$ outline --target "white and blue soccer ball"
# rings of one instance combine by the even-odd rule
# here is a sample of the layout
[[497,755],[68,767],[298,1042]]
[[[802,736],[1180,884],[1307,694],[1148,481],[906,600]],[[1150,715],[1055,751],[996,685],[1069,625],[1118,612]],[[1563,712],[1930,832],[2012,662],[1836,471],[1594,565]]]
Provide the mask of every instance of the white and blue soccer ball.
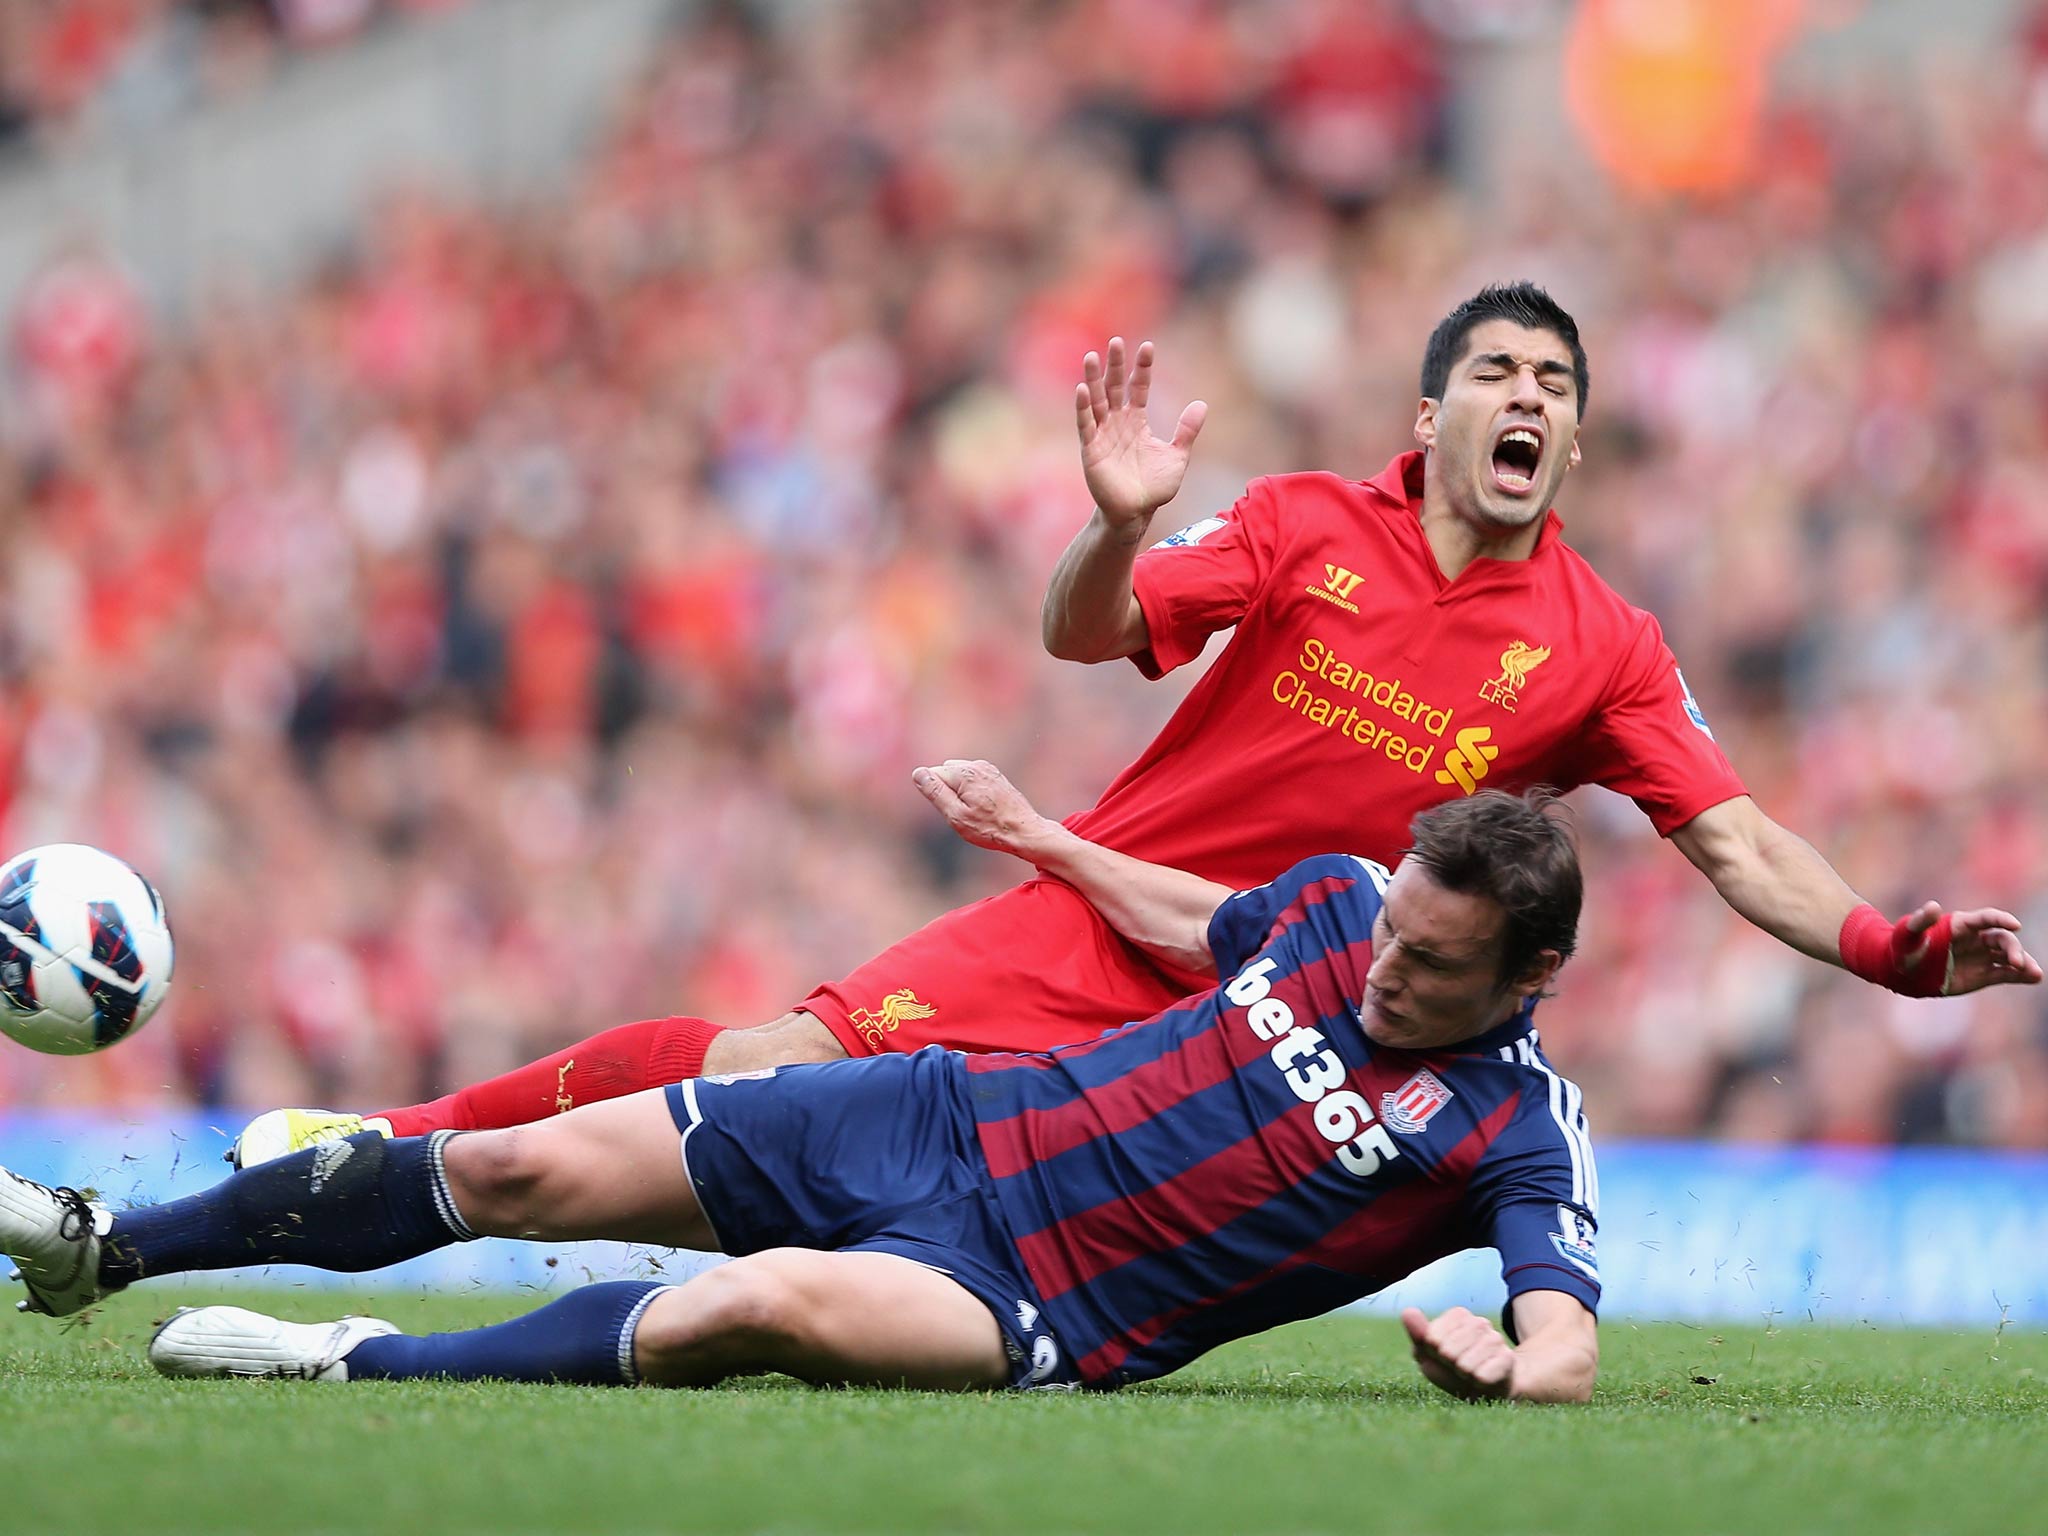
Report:
[[172,977],[175,950],[163,903],[155,889],[123,861],[94,847],[78,844],[50,844],[21,853],[0,866],[0,1032],[40,1052],[75,1056],[104,1049],[138,1030],[160,1006]]

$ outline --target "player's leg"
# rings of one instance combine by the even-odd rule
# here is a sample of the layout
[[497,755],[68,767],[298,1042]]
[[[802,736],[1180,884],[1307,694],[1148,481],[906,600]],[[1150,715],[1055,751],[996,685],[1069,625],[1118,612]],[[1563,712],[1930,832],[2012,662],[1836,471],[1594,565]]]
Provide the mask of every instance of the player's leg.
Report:
[[478,1234],[554,1242],[605,1239],[716,1251],[718,1245],[684,1165],[676,1122],[665,1090],[656,1089],[593,1105],[536,1124],[449,1137],[443,1156],[449,1197],[465,1224]]
[[706,1048],[704,1071],[697,1076],[756,1071],[781,1066],[842,1060],[849,1054],[813,1014],[799,1007],[770,1022],[753,1028],[721,1030]]
[[700,1018],[682,1016],[618,1026],[522,1067],[422,1105],[380,1111],[396,1135],[420,1134],[439,1128],[481,1130],[533,1123],[577,1107],[704,1075],[836,1059],[846,1054],[809,1014],[794,1011],[754,1028],[726,1028]]
[[[595,1237],[709,1249],[715,1242],[683,1163],[680,1131],[665,1092],[654,1090],[583,1108],[534,1126],[389,1141],[369,1134],[237,1173],[226,1183],[279,1195],[293,1191],[292,1170],[341,1149],[388,1157],[425,1144],[435,1150],[438,1181],[430,1193],[445,1224],[461,1233],[561,1241]],[[183,1310],[165,1323],[150,1344],[151,1360],[162,1373],[180,1376],[283,1376],[317,1380],[450,1378],[630,1385],[636,1378],[632,1341],[638,1322],[664,1286],[656,1281],[617,1281],[580,1288],[534,1313],[488,1328],[414,1338],[373,1319],[318,1325],[294,1324],[238,1307]],[[304,1242],[331,1239],[332,1213],[317,1201],[305,1201],[285,1251],[242,1256],[310,1261]],[[205,1256],[171,1250],[152,1233],[117,1224],[107,1241],[138,1245],[142,1262],[159,1265]],[[391,1246],[356,1230],[356,1250],[388,1262]]]
[[728,1029],[699,1018],[683,1016],[618,1025],[569,1047],[436,1100],[363,1115],[334,1111],[281,1108],[257,1117],[241,1132],[227,1158],[236,1167],[247,1167],[369,1129],[391,1136],[423,1135],[439,1129],[485,1130],[533,1123],[578,1107],[701,1075],[838,1059],[846,1054],[831,1034],[808,1013],[793,1011],[755,1028]]
[[0,1169],[0,1249],[15,1261],[29,1296],[22,1309],[66,1315],[147,1276],[284,1262],[342,1271],[378,1268],[475,1236],[452,1207],[441,1162],[449,1131],[430,1137],[390,1140],[368,1132],[231,1175],[216,1186],[180,1200],[115,1212],[66,1189],[51,1189]]
[[276,1376],[318,1380],[487,1379],[605,1385],[706,1386],[736,1376],[782,1372],[816,1384],[898,1385],[931,1390],[984,1390],[1004,1386],[1012,1376],[1003,1333],[989,1307],[954,1281],[908,1259],[881,1253],[832,1254],[779,1248],[709,1270],[678,1286],[631,1280],[586,1286],[511,1322],[461,1332],[411,1337],[374,1318],[299,1325],[237,1307],[183,1310],[160,1327],[149,1355],[160,1373],[177,1376]]
[[652,1090],[520,1130],[394,1139],[364,1133],[233,1174],[208,1191],[159,1205],[115,1213],[11,1175],[0,1178],[0,1248],[18,1261],[38,1310],[64,1314],[149,1275],[288,1262],[347,1272],[378,1268],[480,1235],[641,1240],[676,1246],[710,1246],[712,1239],[678,1152],[678,1130],[664,1093]]
[[[681,1159],[679,1130],[664,1092],[653,1090],[581,1109],[533,1126],[382,1142],[368,1135],[340,1145],[401,1149],[432,1142],[440,1149],[439,1201],[447,1220],[469,1234],[561,1241],[602,1238],[708,1249],[715,1243]],[[286,1376],[317,1380],[455,1378],[610,1385],[635,1383],[633,1334],[650,1305],[669,1286],[645,1280],[608,1282],[579,1288],[533,1313],[488,1328],[414,1337],[381,1323],[293,1324],[240,1308],[210,1307],[180,1312],[159,1329],[150,1346],[151,1362],[164,1374],[179,1376]],[[322,1154],[324,1147],[236,1174],[229,1182],[255,1180]],[[323,1212],[312,1211],[303,1224],[318,1236],[324,1229]]]
[[[985,1278],[982,1254],[1010,1248],[997,1231],[957,1058],[937,1051],[821,1066],[801,1066],[752,1080],[698,1080],[507,1132],[458,1137],[449,1144],[450,1195],[483,1231],[550,1239],[608,1235],[723,1250],[746,1256],[650,1300],[632,1344],[643,1377],[670,1384],[701,1384],[748,1372],[785,1371],[815,1381],[905,1381],[931,1387],[988,1387],[1007,1380],[1008,1356],[987,1296],[1025,1295],[1029,1285]],[[840,1247],[872,1248],[886,1237],[958,1279],[894,1252],[833,1253]],[[638,1113],[650,1099],[663,1104],[662,1118]]]
[[606,1029],[562,1049],[434,1100],[377,1111],[374,1118],[385,1120],[397,1136],[423,1134],[435,1129],[481,1130],[530,1123],[571,1109],[703,1073],[706,1047],[722,1030],[702,1018],[679,1016],[638,1021]]
[[909,1259],[878,1252],[827,1253],[780,1248],[722,1265],[652,1299],[635,1333],[633,1349],[640,1380],[656,1385],[701,1386],[738,1376],[778,1371],[815,1384],[899,1385],[932,1390],[984,1390],[1005,1385],[1012,1373],[1002,1332],[988,1306],[953,1280]]
[[[703,1080],[585,1108],[529,1128],[444,1137],[442,1200],[471,1230],[552,1239],[604,1236],[707,1247],[719,1240],[748,1257],[675,1290],[647,1282],[617,1282],[576,1291],[536,1313],[493,1328],[413,1340],[388,1329],[288,1324],[235,1309],[209,1308],[172,1320],[152,1347],[152,1358],[169,1374],[262,1374],[322,1378],[448,1376],[624,1383],[642,1378],[687,1385],[747,1372],[786,1370],[812,1380],[905,1381],[921,1386],[988,1387],[1004,1381],[1013,1357],[988,1297],[1030,1296],[1027,1280],[988,1276],[985,1254],[1007,1252],[973,1153],[973,1125],[953,1058],[934,1052],[736,1080]],[[958,1280],[892,1253],[837,1256],[796,1247],[875,1246],[882,1233]]]

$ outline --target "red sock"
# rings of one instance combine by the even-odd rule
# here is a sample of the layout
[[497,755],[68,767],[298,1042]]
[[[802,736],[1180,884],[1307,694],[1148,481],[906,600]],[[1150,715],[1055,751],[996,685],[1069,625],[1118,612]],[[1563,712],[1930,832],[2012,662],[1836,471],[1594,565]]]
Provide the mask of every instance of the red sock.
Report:
[[438,1129],[473,1130],[501,1128],[529,1123],[587,1104],[701,1075],[706,1049],[723,1028],[701,1018],[680,1016],[632,1023],[606,1030],[573,1046],[444,1097],[413,1106],[378,1111],[397,1136],[423,1135]]

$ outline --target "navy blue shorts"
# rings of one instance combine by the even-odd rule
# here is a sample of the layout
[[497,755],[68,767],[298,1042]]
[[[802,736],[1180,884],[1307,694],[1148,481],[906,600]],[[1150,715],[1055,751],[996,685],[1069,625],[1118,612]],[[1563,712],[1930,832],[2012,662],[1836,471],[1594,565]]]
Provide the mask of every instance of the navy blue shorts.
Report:
[[1023,1266],[990,1184],[956,1055],[936,1046],[915,1052],[684,1081],[664,1090],[681,1135],[686,1171],[724,1253],[740,1256],[778,1247],[897,1254],[946,1275],[988,1305],[1003,1332],[1015,1388],[1078,1385],[1067,1356],[1044,1325],[1040,1299]]

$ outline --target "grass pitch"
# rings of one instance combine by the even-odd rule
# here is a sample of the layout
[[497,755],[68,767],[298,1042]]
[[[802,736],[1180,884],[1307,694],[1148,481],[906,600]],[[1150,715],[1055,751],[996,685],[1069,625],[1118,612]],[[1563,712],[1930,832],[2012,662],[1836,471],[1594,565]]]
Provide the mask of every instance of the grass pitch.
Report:
[[[1987,1532],[2048,1531],[2048,1334],[2037,1328],[1954,1334],[1815,1327],[1605,1326],[1601,1388],[1589,1409],[1458,1404],[1419,1381],[1391,1318],[1349,1316],[1303,1325],[1221,1351],[1166,1383],[1114,1395],[1030,1394],[962,1397],[865,1391],[817,1392],[775,1379],[698,1393],[451,1384],[170,1383],[153,1375],[142,1351],[154,1322],[178,1302],[223,1298],[164,1286],[118,1298],[75,1327],[8,1315],[0,1322],[0,1518],[12,1531],[362,1533],[735,1531],[1326,1532],[1468,1533]],[[532,1304],[524,1297],[352,1296],[285,1290],[230,1298],[309,1321],[364,1310],[419,1332],[495,1322]]]

